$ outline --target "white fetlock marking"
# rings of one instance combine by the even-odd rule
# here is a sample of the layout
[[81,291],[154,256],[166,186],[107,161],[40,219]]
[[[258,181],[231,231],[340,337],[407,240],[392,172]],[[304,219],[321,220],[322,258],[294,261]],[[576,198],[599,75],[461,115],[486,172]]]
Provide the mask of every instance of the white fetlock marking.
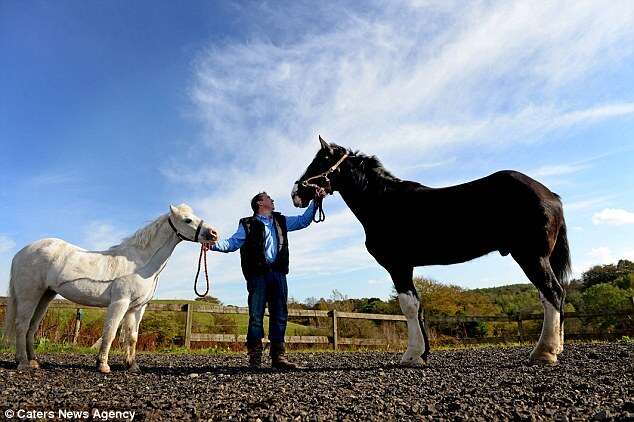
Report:
[[418,300],[411,291],[407,293],[399,293],[398,296],[401,309],[404,315],[407,319],[408,335],[408,347],[401,360],[402,364],[417,366],[424,363],[420,356],[424,350],[424,341],[418,317],[418,313],[420,304]]

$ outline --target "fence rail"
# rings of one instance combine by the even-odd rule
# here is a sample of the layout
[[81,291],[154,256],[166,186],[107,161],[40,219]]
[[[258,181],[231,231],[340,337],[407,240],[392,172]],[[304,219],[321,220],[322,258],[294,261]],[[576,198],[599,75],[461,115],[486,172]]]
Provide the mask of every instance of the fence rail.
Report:
[[[331,311],[288,309],[289,317],[327,318],[331,320],[331,336],[285,336],[285,342],[293,344],[322,344],[331,345],[334,350],[338,349],[340,345],[379,346],[391,344],[382,339],[340,337],[338,333],[338,319],[357,319],[379,321],[395,321],[406,322],[406,317],[398,315],[346,312],[335,310]],[[244,307],[224,306],[194,303],[175,304],[155,303],[150,302],[145,311],[162,311],[181,312],[185,313],[185,327],[183,341],[186,348],[190,349],[193,342],[245,343],[247,335],[202,333],[192,332],[193,318],[194,313],[233,314],[248,314],[248,308]],[[480,339],[462,339],[469,343],[488,341],[526,340],[535,336],[527,336],[522,321],[543,320],[543,314],[516,314],[518,315],[458,316],[430,316],[425,319],[430,323],[452,323],[456,324],[468,322],[509,322],[517,324],[517,337],[488,337]],[[78,315],[82,309],[105,309],[97,307],[79,305],[63,299],[56,299],[51,302],[49,308],[58,309],[73,309],[77,311],[73,340],[74,344],[77,340],[82,319]],[[622,317],[634,319],[634,307],[633,310],[615,313],[589,314],[584,314],[576,312],[566,312],[563,319],[591,319],[601,317]],[[0,307],[6,306],[6,298],[0,296]],[[620,332],[615,334],[632,335],[633,333],[624,333]],[[574,338],[576,334],[572,333],[567,337]]]

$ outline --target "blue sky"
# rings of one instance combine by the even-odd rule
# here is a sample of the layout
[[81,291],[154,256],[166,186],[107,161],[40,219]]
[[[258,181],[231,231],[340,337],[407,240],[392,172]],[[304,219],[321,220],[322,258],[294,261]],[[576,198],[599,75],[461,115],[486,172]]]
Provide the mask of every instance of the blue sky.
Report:
[[[412,0],[360,2],[156,2],[1,2],[0,13],[0,290],[7,290],[11,257],[23,246],[42,237],[58,237],[89,249],[104,249],[166,211],[170,203],[186,202],[225,235],[233,234],[239,218],[249,214],[249,198],[261,189],[273,194],[280,212],[295,214],[289,191],[318,148],[317,136],[377,156],[397,176],[441,187],[481,177],[500,169],[517,169],[537,178],[563,197],[576,274],[592,266],[634,256],[634,3],[615,0],[608,9],[600,2],[550,2],[540,5],[506,1],[461,2]],[[291,235],[290,295],[298,299],[328,296],[334,288],[352,297],[389,296],[392,287],[387,275],[364,250],[362,229],[337,194],[326,201],[327,221]],[[528,281],[511,258],[493,254],[472,262],[448,267],[417,268],[416,273],[471,288]],[[189,298],[198,250],[193,244],[180,244],[161,278],[158,298]],[[214,254],[210,260],[213,293],[226,303],[245,305],[247,299],[237,254]]]

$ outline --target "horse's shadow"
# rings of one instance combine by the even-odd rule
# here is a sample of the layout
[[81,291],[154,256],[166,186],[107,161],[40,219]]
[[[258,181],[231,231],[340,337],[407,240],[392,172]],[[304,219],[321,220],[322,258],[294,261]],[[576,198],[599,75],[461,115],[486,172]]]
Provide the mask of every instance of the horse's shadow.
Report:
[[5,369],[16,369],[17,365],[15,362],[9,361],[0,360],[0,368]]

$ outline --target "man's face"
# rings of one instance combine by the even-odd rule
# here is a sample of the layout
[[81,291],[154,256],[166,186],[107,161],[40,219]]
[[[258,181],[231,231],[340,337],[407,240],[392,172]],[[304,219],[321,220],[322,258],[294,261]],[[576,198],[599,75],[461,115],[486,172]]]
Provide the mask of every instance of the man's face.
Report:
[[260,213],[269,213],[273,211],[274,211],[275,207],[274,205],[274,201],[268,194],[264,194],[262,198],[258,201]]

